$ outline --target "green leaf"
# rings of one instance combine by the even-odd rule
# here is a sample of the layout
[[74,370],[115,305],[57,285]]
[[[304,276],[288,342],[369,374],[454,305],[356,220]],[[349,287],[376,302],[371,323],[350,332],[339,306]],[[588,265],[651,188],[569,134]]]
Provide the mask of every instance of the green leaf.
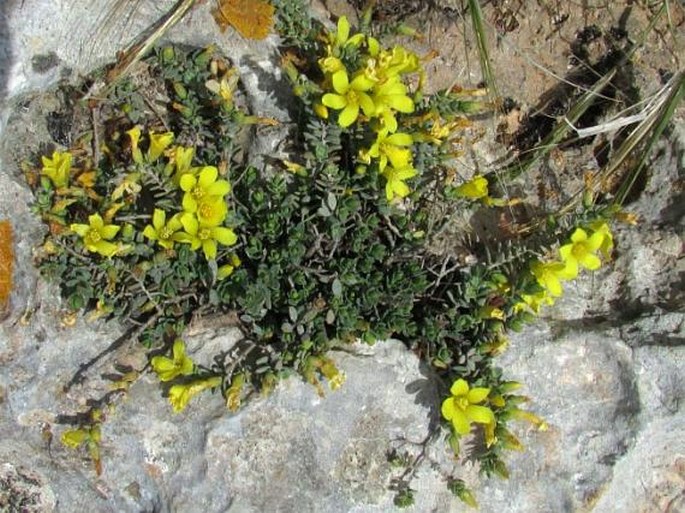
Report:
[[343,290],[341,281],[337,278],[333,281],[332,286],[332,292],[335,297],[341,297],[342,295]]

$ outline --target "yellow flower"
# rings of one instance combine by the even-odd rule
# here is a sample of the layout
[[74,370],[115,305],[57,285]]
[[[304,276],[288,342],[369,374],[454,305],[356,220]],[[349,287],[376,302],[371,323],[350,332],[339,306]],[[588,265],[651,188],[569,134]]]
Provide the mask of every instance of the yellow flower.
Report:
[[602,232],[594,232],[589,238],[586,231],[581,228],[577,228],[571,236],[571,242],[562,246],[559,251],[562,261],[566,264],[569,274],[574,277],[578,274],[579,265],[589,270],[597,270],[601,266],[601,262],[599,258],[595,253],[599,250],[605,240],[606,234]]
[[200,171],[198,177],[188,173],[181,176],[180,181],[180,187],[185,193],[182,201],[182,205],[185,212],[193,213],[198,212],[198,217],[202,224],[219,224],[225,217],[225,211],[220,218],[216,215],[212,216],[209,211],[201,212],[200,203],[207,205],[212,205],[218,200],[225,205],[224,197],[230,190],[230,185],[228,181],[224,180],[217,180],[218,176],[218,169],[213,166],[205,166]]
[[455,192],[457,196],[475,200],[483,198],[488,196],[488,180],[482,176],[478,175],[456,188]]
[[411,150],[407,148],[412,145],[413,141],[411,135],[404,133],[396,133],[389,135],[387,128],[378,133],[377,139],[371,147],[366,151],[360,151],[360,158],[364,163],[369,164],[372,158],[379,160],[379,169],[382,173],[389,163],[397,169],[406,167],[410,165],[412,158]]
[[414,72],[419,69],[419,59],[417,55],[401,46],[395,46],[391,51],[385,50],[380,52],[378,59],[378,65],[383,71],[385,77],[390,78],[402,74]]
[[400,198],[406,197],[411,191],[404,181],[417,175],[418,173],[413,167],[409,166],[397,169],[389,166],[381,173],[386,179],[386,197],[389,202],[396,196]]
[[180,217],[185,231],[183,242],[191,243],[191,249],[196,250],[201,247],[207,259],[212,260],[216,259],[217,249],[217,243],[228,246],[235,244],[237,241],[237,236],[231,229],[219,226],[201,226],[196,217],[192,214],[185,213]]
[[531,272],[539,284],[543,287],[553,296],[558,297],[562,295],[563,291],[561,280],[569,280],[575,277],[572,273],[572,269],[569,269],[565,264],[558,262],[552,262],[544,263],[536,261],[531,264]]
[[330,33],[328,35],[328,41],[331,46],[331,52],[338,56],[341,49],[348,45],[358,46],[364,39],[364,34],[358,33],[350,37],[350,25],[346,16],[341,16],[338,20],[336,32]]
[[166,218],[166,211],[155,208],[152,219],[152,225],[147,225],[143,232],[144,236],[153,241],[157,241],[159,245],[166,249],[171,249],[175,242],[182,242],[182,236],[178,232],[183,228],[179,215],[174,215],[167,223]]
[[196,175],[200,168],[193,168],[191,167],[195,152],[195,148],[191,147],[176,146],[173,150],[173,154],[169,162],[166,172],[169,176],[173,171],[173,182],[179,187],[181,177],[185,174]]
[[600,233],[604,236],[601,244],[599,250],[605,258],[609,259],[613,250],[614,245],[613,240],[613,235],[606,221],[597,221],[590,224],[589,228],[595,233]]
[[111,257],[119,251],[119,246],[108,241],[114,238],[121,228],[113,224],[105,225],[102,217],[98,214],[89,215],[89,224],[71,224],[70,229],[83,238],[84,245],[88,251],[101,254],[106,257]]
[[166,148],[172,144],[174,139],[174,134],[171,132],[159,133],[149,132],[150,145],[147,154],[148,162],[154,162],[162,155]]
[[233,97],[239,81],[239,77],[236,69],[232,68],[223,75],[220,81],[212,79],[206,82],[206,87],[211,91],[221,97],[223,107],[230,108],[233,104]]
[[342,69],[333,74],[332,79],[333,88],[336,94],[332,93],[324,94],[321,100],[322,104],[330,108],[337,110],[341,110],[338,120],[338,124],[342,127],[347,127],[356,121],[359,115],[360,108],[368,118],[375,114],[375,108],[374,103],[367,93],[375,84],[363,75],[356,76],[350,83],[346,69]]
[[217,387],[221,384],[221,377],[212,377],[181,384],[173,385],[169,391],[169,400],[175,413],[178,413],[184,410],[190,400],[196,395],[204,390]]
[[345,69],[344,65],[340,59],[331,55],[320,59],[319,59],[318,63],[321,70],[325,73],[332,74],[338,71]]
[[131,141],[131,146],[132,158],[137,164],[141,164],[143,162],[143,158],[142,153],[139,147],[139,143],[141,135],[141,128],[137,125],[125,132],[129,137]]
[[68,152],[64,152],[54,151],[51,159],[43,155],[42,160],[43,167],[41,173],[49,178],[53,185],[57,188],[63,188],[68,185],[72,162],[72,154]]
[[536,314],[538,314],[542,306],[553,305],[555,301],[554,297],[550,295],[546,289],[544,290],[532,295],[526,294],[522,294],[521,297],[522,301],[514,305],[514,312],[518,313],[522,311],[529,310]]
[[407,94],[407,87],[401,82],[397,76],[379,85],[373,91],[372,101],[375,108],[375,115],[380,117],[386,129],[390,132],[397,132],[397,123],[394,112],[410,113],[414,111],[414,102]]
[[455,432],[460,435],[464,435],[470,433],[471,423],[489,424],[495,422],[494,414],[490,408],[477,405],[486,399],[490,391],[489,388],[470,388],[467,382],[463,379],[459,379],[455,381],[450,390],[451,396],[443,401],[441,409],[442,414],[445,419],[451,422]]
[[173,379],[181,375],[188,375],[192,373],[194,365],[191,359],[185,353],[185,346],[183,340],[177,338],[173,345],[172,351],[173,357],[169,358],[164,356],[156,356],[151,359],[151,364],[153,369],[157,374],[160,380],[165,382]]

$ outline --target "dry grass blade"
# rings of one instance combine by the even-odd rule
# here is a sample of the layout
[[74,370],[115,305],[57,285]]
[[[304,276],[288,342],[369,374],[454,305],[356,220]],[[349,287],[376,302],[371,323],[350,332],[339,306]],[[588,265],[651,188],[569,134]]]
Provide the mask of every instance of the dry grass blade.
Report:
[[484,20],[484,16],[480,5],[479,0],[468,0],[468,4],[479,53],[480,66],[484,81],[491,96],[491,99],[496,100],[499,96],[495,78],[491,63],[487,42],[487,37]]
[[654,17],[639,39],[613,68],[597,81],[590,89],[586,91],[571,108],[564,118],[559,121],[551,132],[541,142],[530,155],[506,167],[502,172],[504,177],[512,179],[530,170],[533,166],[550,153],[568,134],[570,130],[574,130],[574,125],[580,118],[601,96],[601,91],[610,84],[619,69],[629,61],[637,50],[643,45],[648,35],[654,28],[658,20],[664,13],[666,8],[665,3]]
[[615,204],[622,205],[643,170],[647,157],[671,120],[677,106],[685,95],[685,72],[681,71],[669,82],[665,89],[669,93],[664,96],[664,101],[656,107],[628,137],[620,147],[603,172],[604,179],[615,173],[633,151],[645,142],[638,159],[623,181],[616,195]]
[[100,87],[95,90],[91,90],[88,96],[92,97],[105,91],[129,72],[133,65],[141,59],[164,34],[168,30],[184,17],[191,7],[195,4],[196,0],[179,0],[169,11],[156,22],[143,32],[127,49],[123,51],[117,63],[108,73],[104,84],[100,84]]

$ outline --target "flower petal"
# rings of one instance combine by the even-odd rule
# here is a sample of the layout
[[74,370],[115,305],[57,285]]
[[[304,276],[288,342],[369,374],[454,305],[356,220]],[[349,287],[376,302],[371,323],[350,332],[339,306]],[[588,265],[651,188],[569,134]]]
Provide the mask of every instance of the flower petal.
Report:
[[594,232],[589,238],[587,244],[591,251],[597,251],[602,245],[605,238],[605,233],[599,232]]
[[207,195],[216,196],[223,196],[230,192],[230,185],[228,181],[224,180],[217,180],[217,181],[208,186],[205,190]]
[[584,267],[588,269],[593,271],[599,269],[601,266],[601,262],[599,258],[595,255],[591,253],[586,253],[580,260],[579,258],[579,263]]
[[223,227],[217,227],[213,229],[213,236],[215,240],[224,245],[234,245],[237,241],[237,237],[235,233],[231,229]]
[[103,239],[109,240],[116,236],[120,229],[120,226],[112,225],[105,225],[100,229],[100,233]]
[[71,224],[70,226],[70,230],[76,233],[81,237],[85,237],[88,232],[91,228],[90,225],[82,224]]
[[453,416],[451,420],[453,426],[456,432],[461,435],[467,435],[470,431],[470,423],[466,415],[462,410],[456,409]]
[[147,225],[144,229],[143,232],[143,236],[147,237],[149,239],[154,241],[158,239],[157,231],[151,225]]
[[215,260],[217,251],[217,246],[214,240],[209,239],[202,241],[202,248],[207,260]]
[[364,74],[360,74],[354,78],[350,84],[350,88],[356,91],[365,92],[369,90],[374,86],[376,82],[370,79]]
[[386,103],[392,108],[400,112],[405,113],[410,113],[414,111],[414,103],[412,99],[407,96],[403,95],[391,95],[386,98]]
[[329,93],[323,95],[322,100],[323,105],[338,110],[342,109],[346,106],[347,102],[345,98],[337,94]]
[[487,397],[490,392],[490,388],[477,388],[479,387],[470,389],[467,395],[467,400],[468,398],[469,403],[476,404],[481,402]]
[[363,111],[365,116],[370,117],[375,116],[376,108],[370,96],[366,93],[360,92],[358,95],[359,103]]
[[187,213],[193,213],[197,211],[198,207],[197,201],[195,199],[190,193],[185,193],[182,200],[182,204],[183,210]]
[[172,349],[173,356],[175,361],[180,361],[185,355],[185,345],[182,339],[178,338],[174,342]]
[[336,39],[335,44],[342,47],[349,38],[350,26],[349,22],[346,16],[341,16],[338,21],[337,26]]
[[386,138],[385,141],[386,143],[397,146],[410,146],[414,143],[411,135],[404,133],[394,133]]
[[583,242],[587,240],[587,233],[581,228],[577,228],[571,236],[571,241],[575,243],[579,242]]
[[117,245],[104,240],[101,240],[94,244],[95,252],[107,257],[112,257],[119,249]]
[[460,378],[455,381],[450,389],[450,393],[454,396],[463,396],[467,394],[469,390],[468,383],[464,379]]
[[99,214],[93,214],[89,216],[89,223],[91,227],[98,229],[102,228],[104,226],[104,222],[102,218]]
[[349,89],[349,81],[348,76],[346,70],[343,69],[336,72],[332,75],[332,80],[333,88],[335,92],[341,95],[346,94]]
[[441,408],[441,412],[443,416],[446,420],[450,420],[453,418],[455,409],[454,405],[454,401],[453,397],[449,397],[443,401]]
[[153,227],[157,230],[163,228],[166,222],[166,213],[164,210],[155,208],[153,213],[152,222]]
[[348,104],[341,112],[338,120],[339,125],[344,128],[349,126],[355,122],[358,117],[359,113],[359,105],[352,105]]
[[388,183],[392,184],[391,185],[393,193],[399,197],[403,198],[409,195],[411,191],[407,184],[399,180],[396,180]]
[[465,415],[468,420],[478,423],[487,424],[495,421],[494,415],[491,409],[487,407],[483,406],[474,405],[470,405],[466,408]]
[[216,182],[218,175],[218,169],[213,166],[204,166],[200,172],[198,180],[198,183],[201,188],[205,189],[215,182]]
[[180,176],[179,184],[182,190],[186,192],[192,190],[195,186],[197,182],[196,178],[193,174],[185,173]]
[[188,234],[195,235],[197,234],[199,228],[199,224],[197,218],[193,215],[187,213],[181,216],[180,220],[184,229]]

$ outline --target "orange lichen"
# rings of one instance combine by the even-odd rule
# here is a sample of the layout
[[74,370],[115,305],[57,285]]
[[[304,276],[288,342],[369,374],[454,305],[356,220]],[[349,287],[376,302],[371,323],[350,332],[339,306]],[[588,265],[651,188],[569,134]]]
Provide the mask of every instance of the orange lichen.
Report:
[[13,237],[11,223],[7,220],[1,220],[0,223],[0,313],[5,312],[9,301],[9,297],[12,289],[12,279],[14,255],[13,252]]
[[274,16],[275,8],[267,2],[263,0],[217,0],[217,8],[213,10],[212,14],[221,31],[224,32],[229,25],[233,27],[244,37],[250,39],[262,39],[266,38],[270,31],[274,21]]

